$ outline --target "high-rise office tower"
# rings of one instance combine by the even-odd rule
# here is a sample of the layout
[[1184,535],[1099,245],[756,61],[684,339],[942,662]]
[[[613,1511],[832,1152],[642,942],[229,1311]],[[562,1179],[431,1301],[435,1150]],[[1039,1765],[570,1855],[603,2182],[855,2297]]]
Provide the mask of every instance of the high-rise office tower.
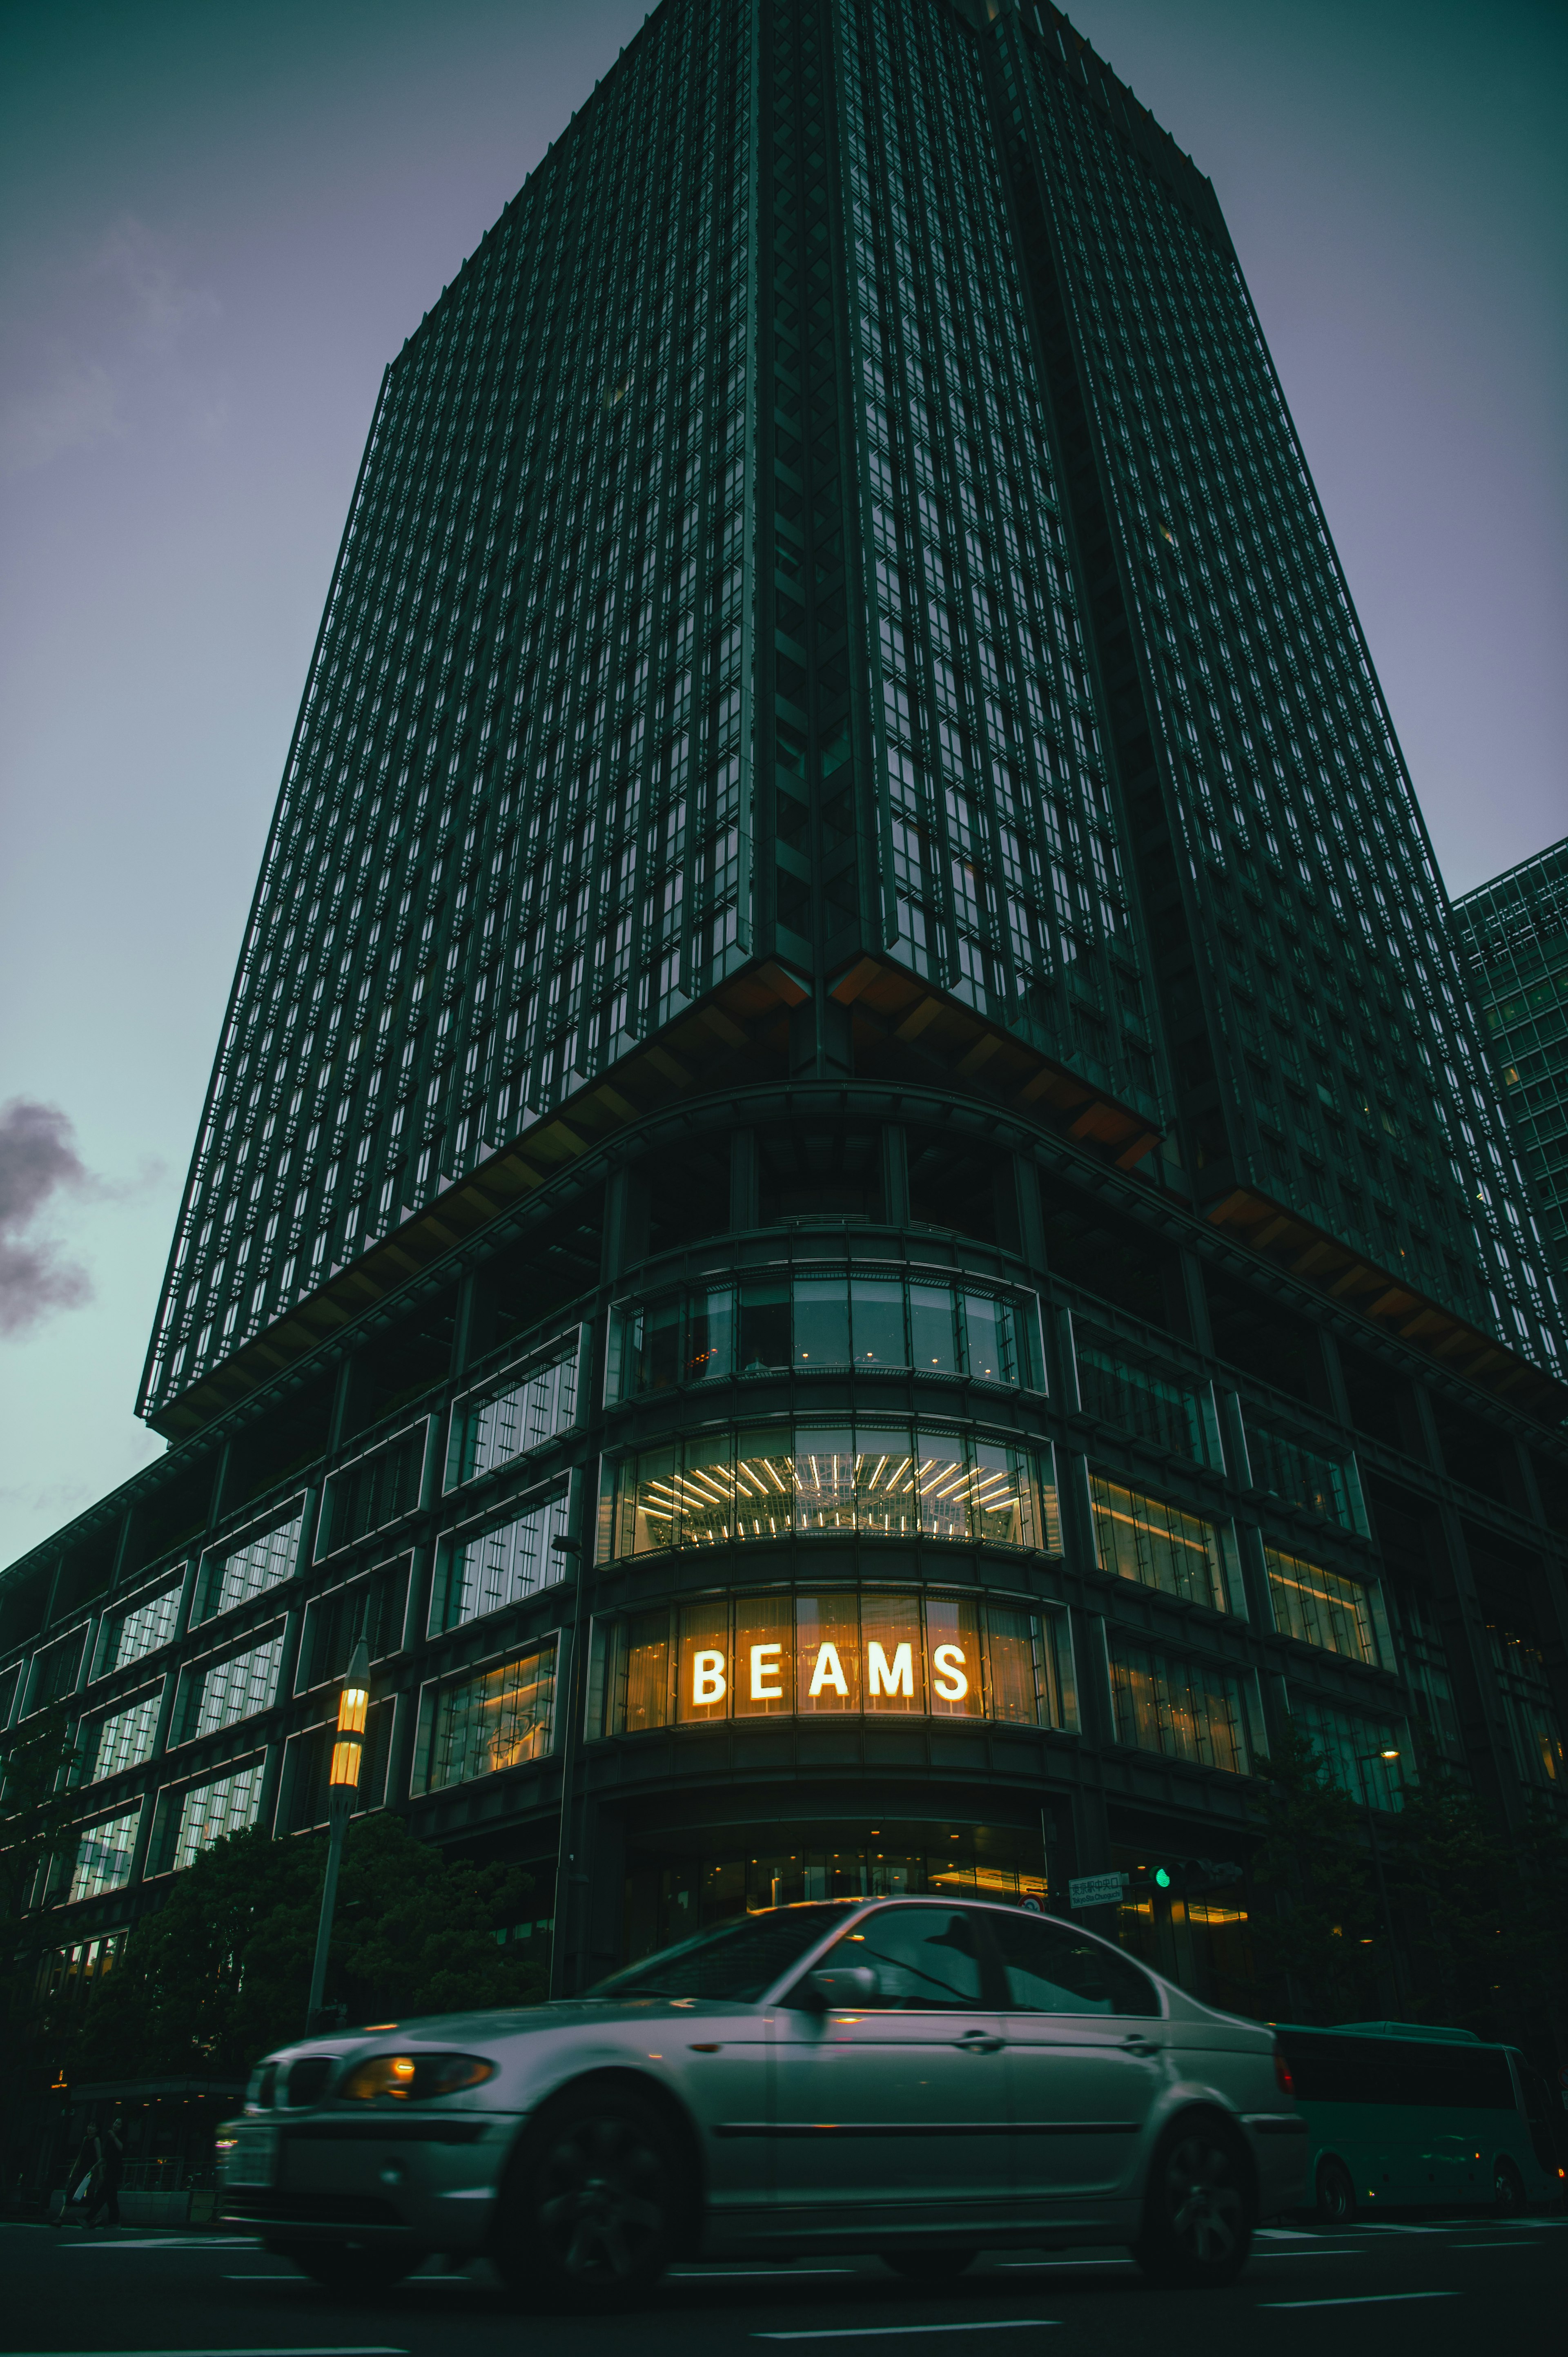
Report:
[[1560,1293],[1568,1283],[1568,837],[1455,901],[1454,909],[1473,996],[1481,1008],[1494,1069],[1522,1148],[1524,1165],[1536,1183],[1547,1240],[1556,1253]]
[[1209,183],[1056,12],[923,0],[664,0],[386,372],[231,996],[147,1367],[143,1405],[171,1453],[11,1571],[0,1670],[14,1711],[67,1697],[87,1731],[81,1831],[48,1889],[77,1948],[112,1938],[218,1828],[319,1823],[330,1685],[361,1625],[376,1661],[368,1800],[436,1837],[550,1863],[564,1823],[554,1968],[565,1985],[718,1911],[841,1888],[1032,1888],[1124,1870],[1122,1935],[1209,1992],[1245,2001],[1251,1770],[1291,1714],[1352,1790],[1387,1809],[1426,1759],[1470,1776],[1506,1824],[1562,1778],[1568,1487],[1562,1318],[1416,806],[1309,478]]

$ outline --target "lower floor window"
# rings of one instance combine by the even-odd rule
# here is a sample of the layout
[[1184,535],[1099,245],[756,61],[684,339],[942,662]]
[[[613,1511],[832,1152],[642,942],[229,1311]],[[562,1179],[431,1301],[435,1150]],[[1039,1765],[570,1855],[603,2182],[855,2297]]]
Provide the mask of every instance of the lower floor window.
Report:
[[68,1893],[69,1900],[81,1900],[121,1887],[129,1880],[141,1811],[139,1803],[135,1809],[102,1822],[79,1835]]
[[613,1735],[733,1717],[805,1717],[868,1713],[989,1720],[1063,1729],[1077,1726],[1070,1646],[1065,1614],[1037,1612],[971,1598],[875,1591],[832,1593],[753,1593],[631,1615],[596,1631],[594,1731]]
[[413,1790],[416,1792],[436,1791],[544,1757],[551,1748],[554,1697],[555,1646],[553,1640],[466,1677],[425,1690]]
[[1145,1750],[1240,1774],[1250,1773],[1251,1754],[1240,1680],[1230,1674],[1146,1649],[1117,1642],[1110,1648],[1110,1664],[1118,1741]]

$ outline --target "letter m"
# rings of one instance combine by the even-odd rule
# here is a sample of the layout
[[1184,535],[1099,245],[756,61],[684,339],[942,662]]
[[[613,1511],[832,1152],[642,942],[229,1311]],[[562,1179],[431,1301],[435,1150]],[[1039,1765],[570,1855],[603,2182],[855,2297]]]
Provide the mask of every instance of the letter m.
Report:
[[890,1696],[897,1695],[913,1698],[912,1650],[909,1641],[897,1645],[890,1665],[882,1644],[874,1641],[868,1647],[869,1693],[874,1697],[879,1694]]

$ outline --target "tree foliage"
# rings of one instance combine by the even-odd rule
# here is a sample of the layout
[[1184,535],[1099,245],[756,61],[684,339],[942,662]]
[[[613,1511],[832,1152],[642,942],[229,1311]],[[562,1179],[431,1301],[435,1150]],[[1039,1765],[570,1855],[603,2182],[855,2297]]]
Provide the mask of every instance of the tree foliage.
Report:
[[[261,2053],[303,2036],[325,1861],[326,1835],[280,1842],[255,1829],[218,1841],[177,1878],[162,1909],[138,1923],[112,1977],[87,2010],[69,2056],[72,2077],[242,2076]],[[350,1826],[346,1843],[327,1983],[327,2001],[345,2004],[349,2021],[406,2019],[415,2014],[538,2003],[544,1994],[541,1967],[520,1962],[497,1942],[497,1932],[527,1912],[532,1883],[517,1867],[456,1861],[410,1835],[399,1818],[377,1812]]]
[[1365,2018],[1375,1991],[1381,1924],[1367,1866],[1362,1812],[1334,1781],[1311,1740],[1287,1720],[1273,1755],[1256,1765],[1263,1791],[1264,1837],[1251,1867],[1263,1904],[1253,1913],[1253,1949],[1271,2013],[1307,2024]]

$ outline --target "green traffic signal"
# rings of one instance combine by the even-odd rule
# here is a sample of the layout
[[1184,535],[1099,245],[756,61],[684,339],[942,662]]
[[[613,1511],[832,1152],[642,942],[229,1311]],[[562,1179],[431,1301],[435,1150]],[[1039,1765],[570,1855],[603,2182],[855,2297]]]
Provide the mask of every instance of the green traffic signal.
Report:
[[1168,1889],[1171,1884],[1171,1876],[1166,1868],[1161,1867],[1155,1869],[1154,1879],[1157,1886],[1162,1889]]

